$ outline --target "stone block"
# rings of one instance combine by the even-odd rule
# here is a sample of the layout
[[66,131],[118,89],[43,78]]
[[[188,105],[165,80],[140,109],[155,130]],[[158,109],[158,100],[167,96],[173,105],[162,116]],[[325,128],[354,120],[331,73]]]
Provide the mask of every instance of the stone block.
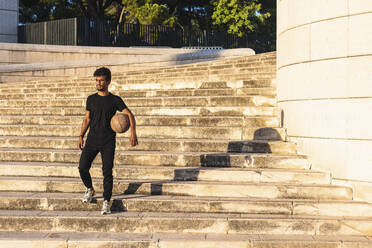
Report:
[[348,17],[344,17],[311,24],[311,60],[329,59],[341,57],[346,57],[348,54],[348,31],[346,27],[348,26]]
[[292,28],[307,24],[311,22],[311,11],[309,11],[311,8],[314,1],[302,0],[301,1],[297,0],[286,0],[288,3],[288,28]]
[[[372,131],[369,127],[369,121],[370,115],[366,114],[372,106],[372,98],[364,99],[350,99],[346,98],[333,100],[329,99],[312,101],[296,101],[280,104],[284,108],[285,122],[288,127],[288,136],[313,137],[318,137],[336,139],[351,139],[372,140]],[[301,120],[301,125],[297,125],[299,120]]]
[[349,38],[348,36],[349,42],[349,56],[372,54],[372,10],[371,13],[363,14],[358,15],[349,17]]
[[25,60],[26,56],[26,52],[24,51],[16,51],[12,50],[14,51],[10,51],[10,62],[13,63],[25,63],[26,59]]
[[310,60],[310,40],[311,34],[310,29],[310,25],[307,25],[295,28],[283,33],[278,36],[278,60],[277,62],[278,68],[291,64],[304,62]]
[[313,83],[310,79],[312,77],[303,75],[311,75],[310,72],[311,68],[309,63],[300,63],[284,67],[278,70],[277,76],[280,81],[277,88],[277,98],[278,102],[280,102],[292,99],[301,99],[306,98],[307,93],[307,89],[312,87]]
[[10,59],[10,51],[2,50],[0,50],[0,63],[5,64],[9,64],[11,62]]
[[348,4],[349,0],[310,0],[312,1],[305,0],[305,2],[311,2],[311,21],[314,22],[322,20],[326,20],[328,19],[346,16],[348,15]]
[[[366,169],[366,165],[364,161],[372,161],[372,155],[368,152],[372,147],[372,142],[368,140],[362,141],[355,140],[329,139],[322,139],[315,137],[294,137],[289,139],[298,143],[298,152],[307,154],[312,165],[312,168],[316,170],[324,170],[331,171],[333,178],[339,178],[363,181],[369,181],[372,176],[371,170]],[[358,197],[362,199],[370,200],[370,188],[367,188],[364,193],[362,189]]]
[[363,13],[372,12],[372,1],[358,0],[349,0],[349,15],[351,15],[359,13]]
[[[326,60],[316,61],[309,63],[310,69],[309,71],[301,71],[307,74],[303,74],[301,76],[308,75],[310,81],[306,84],[301,81],[297,81],[298,84],[295,91],[291,91],[293,95],[288,99],[295,99],[293,98],[304,99],[310,99],[337,98],[348,97],[350,96],[349,87],[349,73],[350,69],[349,64],[349,60],[345,58],[339,58],[341,59]],[[295,71],[298,73],[300,71]]]
[[369,86],[372,81],[371,67],[372,61],[372,55],[367,56],[362,56],[352,57],[348,59],[349,84],[348,93],[349,97],[372,97],[372,88]]

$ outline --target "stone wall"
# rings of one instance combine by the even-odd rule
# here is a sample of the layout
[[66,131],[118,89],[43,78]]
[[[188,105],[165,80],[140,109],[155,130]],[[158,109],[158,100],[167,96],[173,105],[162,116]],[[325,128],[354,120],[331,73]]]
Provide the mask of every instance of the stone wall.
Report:
[[17,35],[18,15],[18,0],[0,0],[0,42],[17,42]]
[[[52,79],[89,76],[93,73],[96,68],[100,66],[109,66],[113,73],[121,73],[130,70],[142,70],[146,68],[152,68],[166,66],[180,65],[206,61],[216,60],[224,58],[233,58],[253,55],[256,53],[251,49],[247,48],[220,50],[176,49],[172,50],[173,54],[165,52],[172,49],[164,49],[140,48],[135,48],[130,53],[131,48],[120,48],[128,52],[122,54],[122,56],[83,60],[57,61],[39,63],[2,65],[0,68],[0,83],[21,82],[35,80]],[[105,48],[114,50],[117,48]],[[152,50],[153,55],[144,55],[151,54]],[[105,51],[104,47],[101,52]]]
[[277,0],[278,22],[277,34],[278,46],[277,54],[278,82],[278,99],[280,107],[284,109],[284,124],[288,129],[288,134],[290,139],[298,142],[300,151],[310,156],[314,168],[330,170],[335,178],[352,183],[359,182],[372,182],[372,36],[372,1],[368,0]]
[[185,53],[184,49],[162,48],[135,48],[113,47],[103,47],[81,46],[71,46],[51,45],[29,44],[0,43],[0,64],[25,64],[47,62],[71,61],[110,58],[117,58],[136,57],[146,55],[159,55]]

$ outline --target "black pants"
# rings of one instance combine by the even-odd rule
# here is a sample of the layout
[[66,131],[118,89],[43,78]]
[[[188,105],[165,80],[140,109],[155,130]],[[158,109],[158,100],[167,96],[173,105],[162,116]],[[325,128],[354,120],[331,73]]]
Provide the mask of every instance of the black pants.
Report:
[[89,171],[91,167],[93,161],[99,151],[101,153],[102,163],[102,170],[104,179],[103,180],[103,186],[104,190],[103,194],[104,200],[110,200],[112,195],[113,181],[113,177],[112,173],[115,150],[115,142],[111,142],[103,146],[93,146],[87,143],[82,152],[79,163],[79,168],[80,176],[84,184],[88,188],[92,188],[92,180]]

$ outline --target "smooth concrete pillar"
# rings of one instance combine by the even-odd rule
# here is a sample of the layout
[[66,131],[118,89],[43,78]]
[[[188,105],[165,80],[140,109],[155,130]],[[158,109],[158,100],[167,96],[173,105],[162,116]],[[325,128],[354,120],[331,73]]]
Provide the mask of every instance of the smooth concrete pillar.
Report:
[[[279,106],[284,110],[284,124],[288,129],[289,139],[298,143],[299,152],[309,155],[314,169],[323,169],[331,171],[334,178],[345,182],[371,185],[372,179],[372,0],[277,0],[278,23],[277,36],[277,70],[278,98]],[[359,196],[372,197],[372,192],[360,192]]]

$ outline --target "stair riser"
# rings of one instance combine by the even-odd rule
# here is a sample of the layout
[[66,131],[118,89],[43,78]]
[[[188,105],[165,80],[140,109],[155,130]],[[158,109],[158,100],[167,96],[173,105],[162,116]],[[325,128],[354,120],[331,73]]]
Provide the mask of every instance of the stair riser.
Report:
[[[301,172],[281,171],[233,171],[219,170],[187,169],[157,168],[135,168],[131,167],[121,168],[113,168],[113,175],[115,179],[138,180],[165,180],[188,181],[209,181],[232,182],[263,183],[269,182],[276,183],[280,182],[285,183],[314,184],[330,184],[330,176],[326,173],[310,173],[305,171]],[[0,176],[31,176],[36,177],[40,176],[47,177],[72,177],[79,178],[80,176],[77,167],[65,167],[61,166],[55,167],[31,165],[24,166],[20,165],[1,165]],[[102,179],[102,168],[93,167],[90,171],[92,178],[97,178]]]
[[330,241],[304,241],[300,240],[286,241],[281,241],[277,240],[273,241],[261,241],[257,240],[247,241],[225,241],[217,240],[219,241],[207,240],[198,241],[188,240],[174,240],[170,241],[166,240],[154,241],[98,241],[100,240],[88,241],[74,240],[52,241],[47,239],[33,240],[24,239],[24,240],[17,239],[19,240],[0,240],[0,246],[3,248],[12,248],[17,247],[21,248],[25,247],[50,248],[96,248],[109,247],[132,248],[172,248],[176,247],[181,248],[214,248],[218,247],[231,248],[264,248],[268,247],[283,248],[296,248],[301,247],[324,248],[368,248],[372,246],[371,242],[365,241],[352,242]]
[[29,231],[90,232],[145,233],[154,233],[158,232],[167,233],[189,233],[242,234],[271,234],[326,235],[371,235],[371,223],[366,221],[311,220],[277,220],[275,219],[261,220],[218,219],[166,219],[148,218],[144,219],[136,218],[125,218],[125,220],[112,217],[103,218],[85,217],[22,217],[16,217],[9,216],[0,218],[0,230],[9,231]]
[[[135,90],[136,92],[140,92],[144,90],[149,91],[159,90],[163,91],[168,90],[197,91],[202,91],[205,89],[217,90],[226,88],[237,89],[244,86],[246,82],[227,80],[223,82],[210,82],[190,81],[186,81],[174,83],[170,82],[161,82],[157,83],[153,81],[141,80],[113,80],[112,84],[108,87],[111,91],[115,91],[120,94],[130,90]],[[35,83],[23,85],[24,84],[14,84],[12,89],[0,87],[0,93],[13,93],[20,94],[31,93],[64,92],[68,93],[79,92],[95,92],[96,90],[95,82],[91,80],[87,82],[82,81],[78,82],[46,83]],[[256,80],[252,79],[248,81],[252,81],[260,87],[271,84],[271,80]]]
[[[248,116],[252,117],[257,116],[279,116],[280,112],[279,108],[273,107],[205,107],[165,108],[167,107],[153,109],[153,107],[130,107],[131,111],[136,115],[166,116],[182,116],[186,115],[207,116]],[[1,107],[0,112],[4,115],[63,115],[67,116],[76,115],[83,117],[85,111],[85,107],[76,107],[54,108],[24,108],[26,109],[18,108],[7,108]]]
[[272,87],[272,83],[271,80],[244,80],[243,83],[243,87],[252,88],[261,88]]
[[[133,107],[135,106],[139,107],[144,106],[159,106],[163,107],[168,106],[198,106],[196,107],[205,106],[272,106],[276,106],[276,102],[275,98],[262,96],[246,96],[244,97],[206,97],[184,98],[148,98],[144,99],[140,98],[129,98],[125,99],[125,103],[129,106]],[[35,100],[31,101],[25,100],[0,100],[0,104],[3,106],[16,107],[79,107],[85,106],[86,99],[70,99],[68,100]]]
[[[307,203],[295,203],[290,201],[284,202],[270,202],[266,201],[262,202],[232,201],[220,201],[216,200],[206,201],[183,201],[155,200],[137,199],[133,200],[129,199],[122,199],[124,200],[114,199],[110,210],[115,211],[144,212],[152,212],[155,208],[158,212],[175,213],[226,213],[249,214],[281,214],[299,216],[314,216],[314,214],[322,216],[356,216],[372,217],[372,206],[364,204],[340,203],[317,203],[313,202]],[[102,200],[98,199],[97,203],[87,204],[82,202],[80,198],[71,199],[55,198],[16,198],[12,197],[8,198],[0,198],[0,209],[15,210],[31,210],[54,211],[100,211],[102,206]],[[304,211],[305,207],[309,211]],[[310,210],[316,208],[316,211]]]
[[[227,117],[187,117],[178,116],[172,117],[160,117],[136,116],[136,126],[194,126],[199,127],[203,126],[226,127],[239,127],[243,126],[256,127],[279,127],[280,123],[280,119],[277,117]],[[77,125],[82,123],[83,117],[81,116],[2,116],[0,120],[0,124],[17,124],[40,125],[69,125],[73,124]]]
[[[140,140],[139,146],[131,147],[128,138],[118,138],[116,142],[116,150],[139,150],[152,151],[195,152],[227,152],[261,153],[288,154],[297,154],[295,143],[279,142],[281,143],[272,142],[263,144],[251,142],[247,144],[235,145],[239,142],[233,142],[235,143],[216,141],[213,142],[209,141],[186,141],[188,140],[180,141],[167,140],[161,141],[160,139],[156,141],[144,140]],[[23,139],[18,137],[6,138],[0,138],[0,148],[37,148],[48,149],[76,149],[77,145],[77,139],[75,138],[52,139],[43,137],[27,138]]]
[[[229,128],[225,127],[186,127],[178,126],[174,127],[166,126],[160,126],[156,127],[148,126],[138,126],[136,130],[138,138],[159,138],[170,139],[175,138],[198,139],[210,139],[214,137],[221,140],[226,139],[239,140],[243,139],[266,140],[286,140],[286,133],[284,129],[280,128],[247,128],[233,127]],[[38,136],[79,137],[80,133],[80,125],[59,126],[49,126],[45,125],[35,126],[16,126],[0,125],[0,135],[7,136]],[[129,131],[124,134],[119,134],[118,137],[129,137],[130,133]]]
[[[180,73],[165,73],[154,75],[142,75],[140,76],[142,80],[150,81],[165,82],[174,82],[193,81],[197,82],[210,81],[226,81],[241,80],[249,78],[256,79],[271,79],[276,77],[276,72],[243,72],[228,70],[218,70],[212,71],[198,70],[196,71],[189,72],[185,75],[180,76]],[[125,76],[125,80],[133,80],[138,79],[138,75],[129,75]],[[120,79],[117,80],[120,81]]]
[[[31,240],[27,238],[23,240],[22,239],[12,240],[0,240],[0,247],[5,248],[15,248],[13,247],[22,248],[89,248],[109,248],[113,247],[128,248],[163,248],[170,247],[167,245],[173,245],[173,242],[166,242],[160,246],[160,243],[155,241],[111,241],[93,240],[95,241],[69,240],[57,239],[55,240],[46,238],[38,240],[32,239]],[[203,244],[195,244],[200,245],[201,248],[205,248]],[[232,242],[227,242],[228,244]]]
[[[167,166],[208,167],[225,167],[248,168],[273,168],[304,169],[308,169],[310,165],[307,160],[303,158],[275,157],[267,156],[261,157],[241,155],[227,156],[203,155],[183,155],[171,154],[167,155],[155,154],[126,154],[116,153],[114,162],[118,165],[132,165],[155,166]],[[25,162],[29,161],[40,162],[51,162],[74,163],[78,163],[80,156],[80,152],[47,152],[10,151],[0,153],[0,161],[12,161]],[[100,156],[97,156],[93,163],[101,164],[101,160]]]
[[[156,195],[193,196],[228,197],[249,197],[271,199],[306,199],[329,200],[348,200],[352,199],[352,191],[350,188],[338,187],[330,187],[283,185],[262,184],[234,185],[200,184],[180,183],[175,184],[159,183],[130,183],[121,181],[118,183],[114,183],[113,194],[133,194]],[[0,187],[2,191],[42,192],[52,192],[75,193],[84,192],[85,188],[83,184],[77,180],[65,182],[61,181],[28,181],[20,179],[16,181],[12,180],[0,180]],[[103,188],[101,180],[95,180],[94,186],[98,193]]]
[[[237,70],[216,70],[210,71],[202,70],[190,71],[186,73],[179,72],[154,74],[132,75],[127,75],[123,77],[112,77],[112,81],[117,82],[120,84],[125,84],[129,81],[138,81],[139,76],[142,82],[163,82],[167,83],[182,82],[199,82],[197,83],[208,81],[229,81],[249,79],[271,79],[276,77],[276,70],[267,71],[261,70],[256,72],[245,69],[239,69]],[[23,84],[14,84],[14,89],[23,88],[35,88],[54,87],[58,86],[58,82],[56,83],[44,83],[31,85]],[[73,87],[74,85],[95,86],[95,83],[93,77],[88,79],[81,85],[82,80],[77,81],[73,81],[73,85],[66,83],[66,87]],[[60,81],[59,85],[63,85],[64,83]]]
[[[182,90],[172,91],[174,90],[139,91],[141,90],[133,91],[112,91],[113,93],[122,97],[122,98],[141,97],[178,97],[185,96],[183,97],[198,96],[223,96],[246,95],[259,95],[276,96],[276,90],[269,88],[241,88],[239,89],[226,89]],[[79,92],[57,93],[61,89],[55,89],[54,93],[51,89],[46,89],[42,91],[47,93],[40,93],[40,90],[35,89],[34,93],[0,93],[0,99],[19,99],[17,100],[25,99],[29,100],[31,99],[50,98],[54,99],[75,98],[87,98],[91,93],[92,95],[94,91],[89,86],[89,90],[81,88],[75,90]]]
[[182,248],[187,248],[191,247],[200,248],[214,248],[218,247],[231,248],[293,248],[305,247],[318,248],[371,248],[372,243],[367,241],[353,242],[331,241],[309,241],[296,240],[288,241],[276,240],[270,241],[252,240],[251,242],[245,241],[189,241],[185,242],[177,240],[179,241],[160,241],[157,248],[171,248],[175,247]]

